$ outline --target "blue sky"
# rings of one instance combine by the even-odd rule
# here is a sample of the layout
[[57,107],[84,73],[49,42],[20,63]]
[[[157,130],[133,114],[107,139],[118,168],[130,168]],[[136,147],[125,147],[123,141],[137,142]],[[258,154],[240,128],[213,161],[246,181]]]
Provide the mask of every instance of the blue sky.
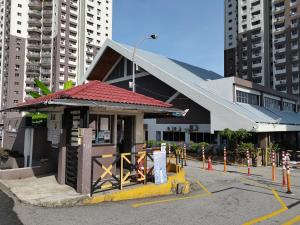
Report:
[[223,34],[224,30],[223,23],[223,0],[113,0],[113,40],[126,44],[133,45],[140,39],[149,34],[154,33],[158,35],[159,39],[154,41],[150,40],[145,42],[139,47],[148,50],[201,67],[218,73],[223,75],[223,55],[224,47]]

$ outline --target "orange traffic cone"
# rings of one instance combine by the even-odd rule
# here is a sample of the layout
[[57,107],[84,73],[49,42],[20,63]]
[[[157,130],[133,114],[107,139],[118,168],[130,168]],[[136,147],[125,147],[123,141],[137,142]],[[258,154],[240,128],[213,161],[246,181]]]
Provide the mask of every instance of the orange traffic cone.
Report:
[[211,158],[209,155],[208,162],[208,166],[207,170],[213,170]]

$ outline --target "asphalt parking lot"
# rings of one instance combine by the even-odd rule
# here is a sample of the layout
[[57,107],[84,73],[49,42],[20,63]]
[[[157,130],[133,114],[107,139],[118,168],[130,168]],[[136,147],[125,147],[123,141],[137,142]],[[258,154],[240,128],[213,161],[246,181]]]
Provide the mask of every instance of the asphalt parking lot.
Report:
[[223,173],[223,165],[214,165],[214,171],[203,170],[200,162],[192,161],[188,161],[188,166],[185,168],[188,178],[191,182],[192,193],[185,195],[173,195],[148,199],[144,199],[112,203],[103,203],[98,205],[67,208],[63,208],[49,209],[29,206],[17,202],[11,197],[6,196],[3,192],[0,192],[0,224],[24,224],[28,225],[53,224],[70,224],[74,225],[89,224],[181,224],[282,224],[300,224],[300,169],[295,169],[291,171],[292,177],[292,188],[293,194],[286,194],[286,188],[282,188],[281,183],[281,171],[279,167],[277,170],[277,177],[276,182],[271,182],[271,167],[266,167],[252,168],[250,177],[247,175],[247,167],[228,166],[228,172]]

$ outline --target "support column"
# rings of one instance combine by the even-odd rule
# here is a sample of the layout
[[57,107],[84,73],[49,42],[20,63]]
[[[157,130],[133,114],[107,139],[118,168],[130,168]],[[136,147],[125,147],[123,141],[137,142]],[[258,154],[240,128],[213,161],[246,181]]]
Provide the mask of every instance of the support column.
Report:
[[77,192],[81,193],[82,194],[90,194],[91,184],[91,167],[92,147],[92,129],[90,128],[81,128],[80,131],[80,135],[81,143],[79,148],[78,157],[78,161],[77,182]]
[[62,129],[62,132],[60,136],[59,152],[58,159],[58,172],[57,179],[58,183],[63,185],[65,184],[65,180],[66,162],[66,130],[64,129]]

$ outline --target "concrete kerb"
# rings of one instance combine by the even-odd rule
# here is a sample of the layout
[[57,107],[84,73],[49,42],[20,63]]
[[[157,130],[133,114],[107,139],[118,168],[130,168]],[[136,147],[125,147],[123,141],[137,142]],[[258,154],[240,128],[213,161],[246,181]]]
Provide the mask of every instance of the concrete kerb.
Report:
[[145,198],[157,196],[169,195],[176,192],[179,185],[184,185],[181,189],[181,194],[185,194],[189,193],[190,186],[188,181],[186,179],[185,175],[185,171],[182,169],[179,173],[169,176],[167,183],[158,185],[152,184],[144,185],[134,188],[126,190],[118,191],[113,193],[97,195],[85,199],[82,203],[85,205],[98,204],[98,203],[107,202],[111,201],[112,202],[128,200]]
[[[112,202],[128,200],[146,198],[150,197],[159,196],[169,195],[175,193],[180,189],[180,193],[184,194],[188,194],[190,190],[190,185],[186,178],[184,168],[179,173],[175,173],[168,176],[168,180],[166,184],[156,185],[152,183],[145,185],[131,186],[130,188],[122,190],[116,190],[107,194],[95,195],[91,197],[87,195],[69,196],[62,197],[64,196],[51,197],[51,200],[46,199],[37,195],[35,199],[27,199],[20,196],[14,192],[13,188],[11,188],[0,180],[0,189],[7,195],[15,200],[24,204],[42,207],[54,208],[67,207],[71,207],[81,205],[88,205],[111,201]],[[172,165],[168,167],[168,171],[173,171]]]

